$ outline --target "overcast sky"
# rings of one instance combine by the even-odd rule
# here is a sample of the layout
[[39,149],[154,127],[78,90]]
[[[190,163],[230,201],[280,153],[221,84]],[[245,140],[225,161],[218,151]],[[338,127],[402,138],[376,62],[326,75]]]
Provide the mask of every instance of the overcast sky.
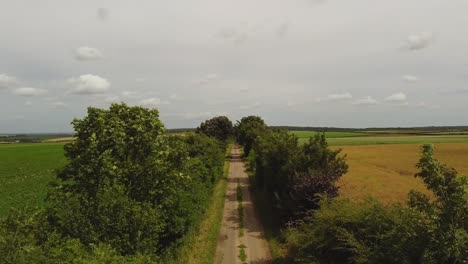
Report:
[[226,115],[234,120],[249,114],[261,115],[270,125],[284,125],[356,127],[446,125],[468,125],[468,0],[264,0],[128,1],[0,0],[0,132],[71,132],[70,120],[83,117],[88,106],[107,107],[110,103],[123,101],[129,104],[158,108],[162,119],[169,128],[197,126],[201,121],[216,115]]

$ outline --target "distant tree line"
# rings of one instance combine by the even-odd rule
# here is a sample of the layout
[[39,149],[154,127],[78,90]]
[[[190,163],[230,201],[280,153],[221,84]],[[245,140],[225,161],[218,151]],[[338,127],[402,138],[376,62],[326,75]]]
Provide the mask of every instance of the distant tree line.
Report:
[[445,165],[434,159],[432,145],[424,145],[421,158],[417,165],[419,172],[415,176],[421,179],[432,193],[431,197],[415,191],[410,192],[406,205],[398,204],[384,205],[375,200],[353,201],[339,197],[336,182],[348,169],[344,156],[340,154],[340,150],[329,150],[324,135],[319,133],[301,147],[295,136],[280,129],[270,129],[260,117],[250,116],[240,120],[235,127],[237,141],[243,145],[249,170],[253,177],[254,189],[257,202],[262,202],[261,207],[269,207],[265,221],[270,222],[268,233],[276,233],[275,239],[281,242],[283,255],[274,260],[278,263],[442,263],[468,263],[468,209],[467,178],[457,174],[456,170]]
[[377,131],[398,131],[405,132],[403,131],[413,132],[417,131],[438,132],[447,132],[468,131],[468,126],[436,126],[414,127],[380,127],[358,128],[351,128],[329,127],[320,127],[298,126],[268,126],[272,129],[276,129],[294,131],[304,131],[327,132],[359,132],[370,131],[368,132]]
[[[69,163],[57,172],[57,177],[48,193],[46,208],[14,210],[0,221],[0,263],[168,263],[176,257],[182,240],[190,230],[196,229],[209,203],[213,187],[223,174],[225,149],[232,132],[232,123],[223,117],[202,123],[198,133],[182,136],[168,135],[156,109],[150,110],[139,107],[130,107],[124,104],[112,104],[109,109],[88,108],[88,114],[82,119],[75,119],[72,123],[74,127],[76,140],[65,145],[65,154]],[[213,128],[207,124],[218,124],[219,119],[223,123]]]

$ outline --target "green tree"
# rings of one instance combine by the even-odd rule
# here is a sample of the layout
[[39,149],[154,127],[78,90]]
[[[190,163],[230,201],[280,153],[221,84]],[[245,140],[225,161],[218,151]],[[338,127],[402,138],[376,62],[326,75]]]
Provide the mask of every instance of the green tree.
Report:
[[58,182],[49,196],[49,220],[57,231],[67,237],[76,238],[86,245],[102,243],[108,243],[122,255],[134,254],[138,252],[145,254],[159,254],[184,234],[195,211],[190,208],[192,183],[195,181],[188,175],[184,173],[188,154],[183,141],[176,141],[163,135],[165,130],[155,109],[151,110],[139,107],[130,107],[124,104],[114,104],[107,110],[88,107],[88,115],[81,120],[73,120],[77,140],[65,146],[65,154],[70,163],[58,173]]
[[214,137],[223,142],[226,143],[229,137],[233,136],[233,125],[231,121],[225,116],[218,116],[205,121],[201,123],[199,127],[196,130],[197,133],[202,133],[209,136]]
[[262,118],[258,116],[248,116],[243,118],[235,124],[235,129],[236,139],[238,143],[242,145],[244,149],[244,153],[247,157],[250,152],[257,137],[263,133],[267,132],[268,128],[266,124]]
[[468,262],[468,199],[466,189],[468,185],[467,178],[458,175],[456,170],[444,164],[433,158],[433,149],[432,145],[424,145],[422,151],[422,156],[417,166],[420,170],[416,177],[421,178],[424,182],[426,186],[435,196],[435,200],[431,200],[427,195],[414,191],[409,194],[409,205],[419,211],[424,213],[432,220],[431,224],[427,226],[430,234],[430,240],[429,247],[427,251],[427,259],[433,261],[433,263],[463,263]]

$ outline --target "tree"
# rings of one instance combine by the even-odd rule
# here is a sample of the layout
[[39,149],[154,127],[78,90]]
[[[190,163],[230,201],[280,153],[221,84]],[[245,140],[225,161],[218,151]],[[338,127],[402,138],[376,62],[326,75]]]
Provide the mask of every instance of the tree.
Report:
[[468,261],[468,202],[466,189],[468,185],[467,178],[457,175],[457,171],[433,158],[433,149],[432,145],[424,145],[422,149],[422,156],[417,166],[421,171],[414,176],[422,179],[427,187],[435,196],[436,200],[431,200],[427,195],[414,191],[409,194],[409,205],[417,210],[426,214],[433,222],[427,226],[430,234],[430,241],[427,253],[427,258],[437,263],[463,263]]
[[243,118],[239,121],[238,121],[235,127],[235,131],[236,137],[237,142],[243,146],[245,155],[248,156],[251,150],[256,138],[260,135],[266,132],[268,128],[266,124],[262,118],[258,116],[248,116]]
[[201,123],[199,127],[196,130],[197,133],[202,133],[209,136],[216,138],[222,142],[226,143],[229,137],[233,136],[233,125],[231,121],[225,116],[218,116],[205,121]]
[[301,212],[305,212],[318,207],[318,199],[317,194],[323,194],[329,197],[336,197],[338,194],[338,188],[335,183],[343,175],[347,172],[348,166],[345,161],[346,155],[340,157],[341,149],[335,150],[331,150],[328,146],[324,133],[317,134],[302,146],[302,151],[297,164],[298,164],[294,177],[292,189],[292,208],[297,208],[296,211]]
[[185,143],[181,140],[172,140],[164,135],[165,128],[159,119],[158,111],[137,107],[130,107],[124,104],[112,104],[108,110],[93,108],[88,108],[88,115],[81,120],[75,119],[72,123],[75,128],[77,140],[65,146],[65,154],[70,163],[58,173],[58,180],[53,191],[49,195],[48,219],[57,231],[65,236],[78,239],[85,245],[105,243],[110,245],[123,255],[131,255],[137,253],[150,254],[159,254],[168,246],[173,243],[185,233],[195,212],[190,206],[193,198],[191,191],[196,180],[192,180],[187,173],[187,165],[188,155]]

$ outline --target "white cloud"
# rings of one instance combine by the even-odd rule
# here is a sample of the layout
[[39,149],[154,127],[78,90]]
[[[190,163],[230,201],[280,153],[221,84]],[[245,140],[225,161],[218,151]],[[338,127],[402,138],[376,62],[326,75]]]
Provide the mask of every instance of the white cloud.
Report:
[[23,104],[26,106],[32,106],[33,105],[32,101],[27,101]]
[[49,105],[54,109],[62,109],[67,107],[67,104],[63,103],[65,102],[58,101],[54,101],[56,102],[53,102]]
[[290,22],[286,21],[279,25],[279,26],[276,30],[276,35],[279,37],[284,37],[288,32],[290,28]]
[[405,47],[410,50],[418,50],[426,48],[432,44],[434,40],[434,37],[432,32],[421,32],[423,33],[416,34],[412,34],[408,36]]
[[83,95],[104,93],[109,90],[110,86],[111,86],[110,82],[106,79],[99,76],[90,74],[82,75],[77,78],[72,78],[68,81],[75,86],[70,93]]
[[243,92],[247,92],[251,89],[248,87],[241,87],[239,90],[239,91],[245,93]]
[[134,80],[138,83],[142,83],[147,81],[147,78],[143,77],[139,77]]
[[155,108],[160,105],[166,105],[170,104],[170,102],[162,100],[158,98],[152,97],[154,98],[149,98],[141,100],[139,103],[140,106],[151,108]]
[[210,112],[202,112],[198,113],[186,113],[182,114],[182,116],[184,119],[191,120],[203,120],[214,116],[214,113]]
[[209,73],[211,74],[208,74],[202,78],[195,80],[194,80],[190,83],[194,84],[199,85],[204,85],[219,79],[220,78],[218,74],[214,73]]
[[328,100],[339,100],[352,99],[352,95],[348,92],[340,94],[331,94],[327,96]]
[[411,75],[405,75],[402,77],[404,81],[409,82],[416,82],[420,80],[417,76]]
[[22,96],[28,97],[41,95],[47,92],[47,90],[38,88],[28,87],[24,87],[22,88],[18,88],[13,91],[13,93],[17,95]]
[[138,92],[128,91],[125,91],[121,92],[122,97],[126,98],[127,99],[136,99],[140,96],[136,93]]
[[385,98],[384,100],[388,102],[405,102],[407,100],[407,96],[403,93],[400,92],[400,93],[393,94]]
[[373,98],[370,96],[366,96],[365,98],[357,100],[353,102],[353,105],[374,105],[378,104],[378,101]]
[[344,92],[346,93],[336,94],[330,94],[325,98],[319,97],[314,100],[315,102],[320,103],[330,101],[335,101],[351,99],[353,98],[351,94],[348,92]]
[[242,110],[247,110],[257,108],[261,106],[261,103],[257,101],[247,105],[243,105],[239,106],[239,109]]
[[234,29],[235,28],[223,28],[218,31],[215,35],[216,37],[228,40],[232,42],[237,45],[240,44],[244,43],[248,38],[249,37],[247,32]]
[[6,89],[11,87],[15,82],[16,84],[16,78],[9,76],[5,74],[0,74],[0,90],[2,89]]
[[117,96],[111,96],[107,97],[103,100],[107,103],[117,103],[121,101],[121,99]]
[[103,55],[100,50],[97,49],[92,47],[84,46],[83,47],[79,47],[75,52],[75,58],[80,61],[87,61],[98,60],[103,58]]
[[98,8],[96,12],[97,17],[102,21],[104,21],[108,19],[109,15],[109,10],[106,8]]

